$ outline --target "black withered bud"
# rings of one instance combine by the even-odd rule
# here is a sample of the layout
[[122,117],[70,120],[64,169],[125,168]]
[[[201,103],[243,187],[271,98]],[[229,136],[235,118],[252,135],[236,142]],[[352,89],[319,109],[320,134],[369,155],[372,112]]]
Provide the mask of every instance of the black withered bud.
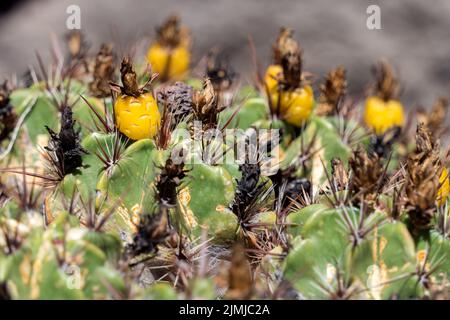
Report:
[[55,133],[52,129],[46,127],[50,135],[50,142],[46,149],[46,150],[55,154],[56,158],[53,156],[54,164],[59,168],[56,168],[60,175],[64,176],[71,173],[75,173],[77,169],[82,166],[82,155],[87,154],[87,151],[82,148],[80,144],[80,132],[74,129],[75,122],[71,108],[67,106],[62,110],[61,121],[61,128],[59,133]]
[[165,166],[163,167],[156,184],[156,187],[158,195],[158,200],[160,204],[167,206],[172,206],[176,205],[177,197],[177,188],[181,183],[182,179],[186,176],[186,171],[184,168],[184,163],[179,164],[173,163],[173,161],[169,158],[166,162]]
[[[289,200],[295,201],[300,197],[301,197],[305,194],[309,196],[313,195],[312,194],[312,186],[310,182],[306,179],[302,178],[298,178],[290,181],[287,183],[285,191],[285,195],[288,199]],[[290,201],[287,202],[290,203]]]
[[225,90],[231,87],[233,81],[237,74],[232,70],[230,66],[228,57],[221,52],[216,52],[212,51],[208,53],[207,60],[206,77],[209,78],[213,86],[216,91]]
[[174,231],[169,226],[167,210],[164,208],[155,214],[142,214],[136,233],[133,238],[133,242],[127,246],[128,253],[135,256],[145,253],[154,253],[158,251],[158,245],[165,243],[169,238],[174,236]]
[[231,210],[238,216],[243,213],[253,200],[253,199],[259,195],[264,184],[259,182],[261,171],[259,164],[253,164],[245,163],[240,165],[239,169],[242,173],[241,179],[237,181],[237,187],[234,200],[231,206]]
[[10,91],[6,80],[0,87],[0,142],[7,138],[14,129],[17,118],[12,106],[10,103],[10,97],[9,99]]

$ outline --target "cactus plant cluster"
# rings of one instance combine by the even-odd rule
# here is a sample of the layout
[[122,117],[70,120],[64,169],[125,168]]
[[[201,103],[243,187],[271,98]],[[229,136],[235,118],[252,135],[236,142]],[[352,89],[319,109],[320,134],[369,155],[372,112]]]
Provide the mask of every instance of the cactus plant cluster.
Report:
[[244,86],[224,55],[213,49],[203,60],[203,77],[188,72],[192,57],[189,32],[175,16],[157,29],[157,37],[143,58],[119,57],[112,44],[101,44],[97,55],[88,50],[83,33],[73,31],[68,38],[68,57],[47,63],[38,55],[36,70],[32,68],[27,79],[5,83],[0,89],[0,298],[9,299],[433,299],[449,299],[450,255],[448,151],[439,144],[448,141],[447,98],[439,98],[431,112],[407,112],[400,100],[400,83],[392,67],[384,61],[377,65],[372,88],[364,104],[347,95],[346,69],[337,66],[320,80],[304,70],[301,46],[290,29],[283,28],[273,46],[273,59],[265,73],[255,67],[255,82]]

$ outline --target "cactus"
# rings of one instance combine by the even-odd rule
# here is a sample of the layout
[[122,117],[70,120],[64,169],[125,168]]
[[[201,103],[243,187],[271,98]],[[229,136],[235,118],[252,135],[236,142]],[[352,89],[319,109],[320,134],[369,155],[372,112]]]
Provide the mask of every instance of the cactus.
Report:
[[[160,76],[145,71],[145,57],[122,57],[120,85],[113,82],[119,78],[112,45],[103,44],[97,54],[91,56],[79,31],[69,36],[69,65],[58,60],[49,78],[41,57],[37,58],[43,74],[36,74],[34,85],[21,84],[11,90],[6,84],[0,87],[0,297],[19,299],[331,299],[434,299],[447,293],[450,270],[448,159],[438,140],[448,139],[445,118],[447,99],[440,97],[430,113],[419,113],[415,138],[407,129],[397,81],[385,62],[366,103],[364,120],[356,116],[363,108],[348,97],[345,68],[334,68],[324,78],[316,98],[309,74],[303,71],[302,51],[291,30],[283,27],[274,46],[273,61],[255,85],[240,86],[233,70],[222,54],[213,50],[206,56],[205,78],[194,78],[187,69],[192,60],[189,38],[175,16],[158,29],[158,38],[150,46],[147,57]],[[274,142],[268,129],[276,129],[281,140]]]
[[227,209],[227,205],[232,201],[234,194],[234,183],[230,175],[227,170],[220,166],[213,167],[200,163],[193,165],[186,178],[189,179],[186,185],[180,192],[180,203],[182,210],[186,217],[186,224],[193,230],[195,235],[200,235],[200,231],[203,227],[207,228],[209,233],[220,239],[227,240],[234,238],[237,226],[237,218]]
[[[231,119],[227,127],[228,128],[232,128],[247,129],[251,127],[254,123],[260,120],[266,119],[268,116],[268,107],[264,99],[255,97],[256,98],[252,98],[244,100],[243,104],[234,106],[234,108],[230,108],[221,113],[221,122],[225,123]],[[236,113],[234,117],[232,113]]]

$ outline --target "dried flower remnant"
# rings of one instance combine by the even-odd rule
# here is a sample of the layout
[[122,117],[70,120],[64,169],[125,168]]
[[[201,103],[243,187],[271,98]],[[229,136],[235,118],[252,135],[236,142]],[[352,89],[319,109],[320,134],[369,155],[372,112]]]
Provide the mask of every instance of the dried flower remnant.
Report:
[[74,173],[83,165],[82,156],[88,152],[82,148],[80,144],[80,132],[74,129],[75,122],[71,108],[66,106],[62,111],[61,120],[61,128],[59,133],[55,133],[52,129],[46,127],[48,132],[50,135],[50,140],[49,145],[45,147],[50,166],[59,178],[61,179],[68,174]]
[[352,192],[355,202],[359,202],[359,199],[363,198],[368,205],[367,207],[372,207],[375,205],[376,201],[379,196],[382,184],[385,177],[385,170],[381,163],[379,158],[376,155],[369,157],[368,153],[361,148],[358,148],[353,154],[353,155],[349,160],[349,165],[352,170],[352,176],[351,180]]
[[177,199],[177,189],[181,184],[182,179],[186,176],[187,170],[184,169],[184,163],[178,164],[175,163],[169,158],[166,162],[157,180],[156,185],[157,195],[158,201],[162,206],[172,207],[176,205]]
[[370,138],[369,148],[369,152],[371,155],[375,155],[381,158],[387,158],[391,152],[393,148],[394,144],[401,135],[401,127],[394,126],[387,130],[381,135],[372,135]]
[[247,248],[257,251],[252,255],[252,259],[258,260],[262,257],[257,253],[262,253],[264,256],[265,249],[271,250],[272,246],[268,232],[271,228],[267,224],[265,228],[261,228],[258,218],[260,214],[266,212],[272,207],[273,203],[268,197],[273,189],[268,186],[268,180],[264,181],[260,181],[261,175],[261,169],[259,164],[252,164],[245,162],[239,166],[242,176],[237,182],[237,186],[234,198],[230,206],[230,210],[236,215],[239,224],[238,237]]
[[386,61],[380,61],[377,67],[374,68],[373,71],[376,78],[376,81],[374,90],[376,95],[383,100],[386,101],[397,98],[400,92],[400,85],[397,78],[395,77],[393,69]]
[[234,200],[231,207],[232,211],[239,215],[243,214],[254,199],[260,192],[263,185],[259,183],[261,172],[260,168],[258,164],[248,164],[246,163],[239,166],[242,173],[242,177],[238,182]]
[[156,253],[158,249],[158,246],[163,244],[171,238],[174,234],[173,230],[170,229],[167,210],[163,208],[157,213],[152,215],[150,214],[143,214],[137,227],[137,233],[134,235],[132,243],[128,245],[128,251],[134,256],[146,253]]
[[93,75],[93,79],[89,86],[90,90],[94,96],[99,97],[106,97],[110,95],[111,91],[110,82],[114,80],[115,67],[114,64],[114,56],[111,44],[102,44],[100,50],[96,56],[94,66]]
[[202,129],[205,131],[209,129],[213,129],[217,128],[218,120],[218,114],[226,108],[225,106],[220,106],[218,102],[217,96],[215,92],[212,84],[209,79],[205,79],[202,90],[198,90],[194,91],[193,96],[193,110],[194,120],[202,122]]
[[206,77],[209,78],[216,92],[222,92],[227,90],[231,87],[236,76],[236,74],[231,68],[228,57],[222,52],[210,51],[207,56],[206,67]]
[[333,185],[332,187],[336,189],[336,191],[341,191],[346,189],[349,185],[349,179],[348,174],[341,159],[337,158],[333,158],[331,162]]
[[418,123],[422,123],[427,126],[433,135],[436,140],[439,136],[446,127],[445,122],[447,114],[449,102],[448,97],[439,97],[436,101],[430,113],[423,110],[419,110],[417,115],[418,117]]
[[8,138],[14,129],[17,117],[10,102],[10,91],[8,87],[8,83],[5,81],[1,87],[0,85],[0,144],[4,140]]
[[292,38],[293,32],[292,30],[283,27],[277,40],[276,56],[279,60],[279,63],[283,69],[283,75],[284,79],[283,84],[285,90],[298,88],[301,86],[302,76],[302,50],[297,41]]
[[339,114],[339,107],[343,100],[346,94],[347,88],[346,71],[343,67],[339,67],[330,71],[325,78],[325,82],[320,85],[320,91],[319,102],[316,110],[316,114],[320,116],[326,116]]
[[405,185],[406,201],[405,205],[410,221],[413,233],[417,234],[422,231],[430,229],[432,220],[436,210],[436,201],[440,184],[439,179],[440,173],[444,170],[440,158],[440,147],[439,143],[434,141],[431,133],[424,124],[418,124],[416,135],[416,150],[408,157],[407,166],[407,173]]

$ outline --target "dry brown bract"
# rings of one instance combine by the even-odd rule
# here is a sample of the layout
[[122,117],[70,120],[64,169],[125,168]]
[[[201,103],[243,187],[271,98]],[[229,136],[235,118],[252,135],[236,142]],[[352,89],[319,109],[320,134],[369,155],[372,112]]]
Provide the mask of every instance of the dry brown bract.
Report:
[[440,150],[439,142],[435,142],[429,129],[423,124],[419,124],[417,128],[416,137],[416,150],[408,157],[407,166],[407,172],[405,189],[406,195],[406,209],[409,216],[413,232],[429,229],[436,207],[436,199],[439,186],[439,176],[443,169],[439,154]]
[[379,194],[385,174],[384,169],[378,156],[375,155],[369,156],[365,150],[360,147],[354,152],[352,157],[349,160],[349,164],[353,172],[351,184],[352,188],[352,193],[355,198],[356,204],[362,196],[364,201],[368,206],[364,207],[373,207],[379,195]]
[[395,99],[398,95],[400,91],[400,87],[399,83],[394,74],[393,69],[386,61],[380,61],[377,66],[373,70],[374,74],[376,78],[376,82],[374,90],[376,95],[385,101],[387,101],[391,99]]
[[122,61],[121,68],[120,73],[121,71],[121,78],[123,86],[123,88],[122,92],[127,95],[137,97],[142,93],[138,85],[137,78],[137,76],[134,70],[129,58],[125,57]]
[[122,60],[120,72],[121,72],[121,76],[122,86],[114,82],[110,82],[110,88],[117,93],[129,96],[138,97],[142,94],[148,92],[148,88],[151,84],[153,80],[157,77],[157,73],[150,74],[147,81],[141,86],[139,86],[137,76],[130,59],[127,55]]
[[335,190],[338,191],[345,190],[349,183],[348,175],[346,170],[341,159],[337,158],[333,158],[331,161],[332,177],[334,185],[335,186],[331,186],[337,189]]
[[293,32],[291,29],[286,28],[282,28],[275,45],[274,46],[274,62],[282,66],[283,70],[283,90],[293,89],[301,87],[302,77],[302,50],[297,41],[292,38]]
[[325,78],[325,82],[320,85],[320,92],[319,103],[317,107],[316,113],[321,116],[325,116],[334,114],[338,114],[339,110],[339,105],[343,99],[346,93],[347,89],[346,71],[343,67],[339,67],[330,71]]
[[89,86],[90,90],[94,96],[99,97],[106,97],[110,95],[110,87],[109,83],[114,80],[114,57],[112,49],[112,45],[108,44],[103,44],[100,49],[95,59],[93,74],[93,79]]
[[167,47],[174,48],[181,45],[187,47],[190,45],[190,39],[189,30],[185,27],[180,25],[180,18],[176,15],[172,15],[159,27],[156,29],[157,37],[157,43],[162,46]]
[[442,130],[445,130],[445,121],[447,113],[448,107],[449,102],[448,97],[439,97],[436,101],[430,113],[423,110],[418,111],[418,122],[423,124],[427,126],[432,133],[433,137],[436,138],[442,133]]
[[218,114],[226,108],[223,106],[219,106],[217,97],[214,90],[213,86],[210,80],[206,79],[204,82],[203,89],[194,91],[193,98],[193,108],[194,120],[201,121],[203,130],[213,129],[217,127],[218,121]]

